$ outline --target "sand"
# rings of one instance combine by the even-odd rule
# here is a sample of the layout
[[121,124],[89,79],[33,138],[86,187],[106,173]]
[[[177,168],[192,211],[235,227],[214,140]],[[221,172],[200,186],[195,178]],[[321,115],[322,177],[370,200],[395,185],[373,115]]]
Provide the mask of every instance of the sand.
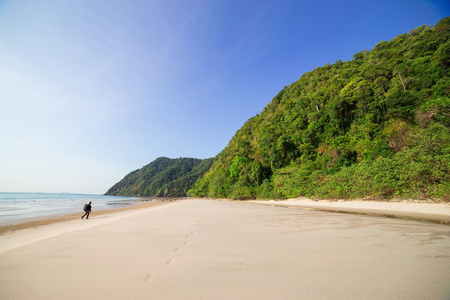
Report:
[[189,199],[156,206],[92,216],[89,220],[76,219],[7,232],[0,235],[0,299],[267,299],[450,299],[450,229],[448,225],[397,219],[299,209],[295,207],[270,206],[253,203]]
[[[80,219],[85,212],[81,211],[78,213],[64,214],[46,217],[31,218],[27,220],[24,220],[21,222],[5,225],[0,225],[0,235],[8,232],[13,231],[47,225],[55,223],[64,222],[71,220]],[[132,210],[159,205],[165,203],[162,201],[158,201],[144,200],[138,202],[134,205],[123,207],[104,210],[98,210],[94,208],[93,212],[91,214],[92,217],[106,214],[110,214],[116,212]]]
[[249,201],[255,203],[273,206],[296,207],[306,209],[325,211],[361,214],[377,216],[399,218],[413,220],[439,223],[446,224],[450,224],[450,203],[429,203],[421,201],[360,201],[356,200],[352,201],[328,201],[326,200],[316,201],[306,198],[293,199],[278,201],[273,200],[265,201]]

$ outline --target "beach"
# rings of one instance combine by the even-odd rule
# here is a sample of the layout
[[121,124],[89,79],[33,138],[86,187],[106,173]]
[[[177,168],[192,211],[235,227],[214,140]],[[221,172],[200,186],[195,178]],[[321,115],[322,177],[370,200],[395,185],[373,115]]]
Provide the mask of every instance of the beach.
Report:
[[366,215],[404,219],[445,224],[450,224],[450,203],[438,202],[431,202],[405,200],[399,201],[374,201],[352,200],[331,201],[327,200],[313,200],[306,198],[295,198],[297,199],[279,200],[274,200],[262,201],[254,200],[249,202],[271,206],[294,207],[322,211],[359,214]]
[[[8,232],[41,226],[73,220],[79,219],[85,212],[80,210],[80,212],[76,213],[68,213],[62,214],[62,213],[40,217],[35,217],[21,220],[20,222],[13,222],[9,224],[0,225],[0,235]],[[133,205],[118,207],[119,208],[101,209],[97,209],[94,205],[93,215],[97,216],[102,215],[125,211],[139,209],[154,206],[165,203],[162,201],[143,200],[134,202]]]
[[[398,203],[394,207],[381,202],[338,204],[346,202],[325,202],[297,199],[286,201],[247,202],[187,199],[148,206],[99,214],[94,211],[89,220],[81,220],[80,215],[67,219],[10,228],[0,235],[0,299],[7,299],[287,299],[450,299],[450,228],[444,220],[450,215],[448,204],[442,203],[419,208],[421,203]],[[412,215],[414,219],[404,220],[406,215]]]

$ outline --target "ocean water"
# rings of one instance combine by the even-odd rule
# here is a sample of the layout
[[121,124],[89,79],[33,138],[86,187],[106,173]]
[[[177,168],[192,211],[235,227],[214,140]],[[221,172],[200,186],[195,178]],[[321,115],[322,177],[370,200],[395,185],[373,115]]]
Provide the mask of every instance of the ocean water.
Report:
[[0,192],[0,225],[13,224],[23,222],[30,219],[42,218],[69,213],[78,213],[83,214],[82,208],[85,203],[92,202],[92,211],[99,210],[104,210],[114,208],[127,206],[136,204],[139,199],[131,197],[110,196],[86,194],[54,193],[20,193]]

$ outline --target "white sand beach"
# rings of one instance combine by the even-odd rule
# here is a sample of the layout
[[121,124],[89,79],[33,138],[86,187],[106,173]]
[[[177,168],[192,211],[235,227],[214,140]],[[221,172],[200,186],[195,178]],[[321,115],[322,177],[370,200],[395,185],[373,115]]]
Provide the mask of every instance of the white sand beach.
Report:
[[296,198],[298,199],[258,201],[249,201],[251,202],[266,205],[276,206],[295,207],[306,209],[320,210],[324,211],[343,212],[381,216],[395,217],[399,218],[448,224],[450,224],[450,203],[429,203],[421,201],[364,201],[360,200],[346,201],[334,201],[322,200],[316,201],[306,198]]
[[[98,215],[94,212],[89,220],[74,219],[5,232],[0,235],[0,299],[319,299],[450,299],[450,226],[443,224],[350,214],[281,207],[280,202],[259,204],[255,203],[190,199],[149,207]],[[445,208],[443,215],[448,214],[448,205],[439,203]]]

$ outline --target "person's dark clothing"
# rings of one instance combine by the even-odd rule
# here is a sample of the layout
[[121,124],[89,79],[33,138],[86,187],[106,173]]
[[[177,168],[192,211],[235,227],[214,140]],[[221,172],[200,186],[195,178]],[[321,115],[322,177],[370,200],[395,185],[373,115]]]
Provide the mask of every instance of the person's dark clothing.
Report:
[[91,203],[87,204],[85,213],[82,217],[82,220],[86,215],[86,219],[90,218],[89,217],[89,215],[91,211],[91,204],[89,204]]

